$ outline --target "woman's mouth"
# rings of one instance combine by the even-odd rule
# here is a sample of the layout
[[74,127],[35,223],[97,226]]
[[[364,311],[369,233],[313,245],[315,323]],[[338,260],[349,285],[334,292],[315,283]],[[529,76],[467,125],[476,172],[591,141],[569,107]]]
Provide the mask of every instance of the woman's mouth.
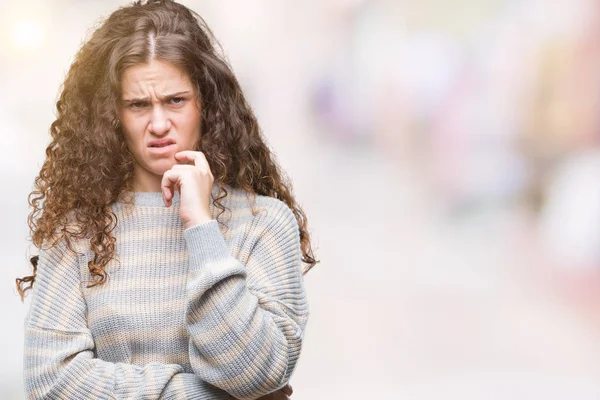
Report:
[[167,143],[151,143],[148,147],[150,153],[156,155],[160,155],[169,154],[174,151],[176,147],[175,143],[171,142]]
[[162,147],[167,146],[173,144],[175,144],[175,141],[173,139],[167,138],[162,138],[164,139],[160,139],[154,140],[148,143],[148,146],[151,147]]

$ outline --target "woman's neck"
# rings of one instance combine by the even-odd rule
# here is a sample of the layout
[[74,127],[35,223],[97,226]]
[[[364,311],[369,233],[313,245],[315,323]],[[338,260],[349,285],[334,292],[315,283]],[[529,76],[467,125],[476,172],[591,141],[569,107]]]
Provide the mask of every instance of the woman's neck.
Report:
[[134,170],[133,188],[134,192],[161,192],[161,183],[162,177],[158,175],[147,173],[142,173],[138,170]]

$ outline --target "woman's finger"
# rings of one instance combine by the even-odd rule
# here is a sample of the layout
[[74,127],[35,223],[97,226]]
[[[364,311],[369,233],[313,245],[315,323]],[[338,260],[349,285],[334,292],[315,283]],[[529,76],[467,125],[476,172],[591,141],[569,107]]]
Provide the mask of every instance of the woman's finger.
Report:
[[293,390],[291,385],[288,384],[281,389],[283,393],[284,393],[288,396],[291,396],[293,394]]
[[183,174],[188,174],[192,171],[196,172],[197,170],[207,173],[211,175],[209,170],[205,172],[203,167],[198,167],[193,165],[181,164],[176,164],[169,170],[164,173],[161,182],[161,190],[165,199],[165,205],[169,206],[170,201],[174,195],[175,190],[178,189],[178,185],[181,184]]
[[289,398],[281,389],[277,391],[272,393],[271,392],[270,399],[275,400],[289,400]]
[[[202,152],[196,151],[183,151],[175,154],[175,158],[180,162],[191,162],[194,167],[201,169],[199,170],[207,171],[211,178],[213,177],[209,164],[205,156]],[[178,165],[191,165],[189,164],[175,164]]]
[[193,169],[197,168],[196,166],[189,164],[176,164],[171,167],[173,169]]
[[161,182],[161,189],[163,196],[164,201],[166,207],[170,206],[172,198],[173,198],[175,190],[179,181],[180,173],[181,170],[173,169],[166,171],[163,175]]
[[192,163],[197,166],[204,164],[208,165],[206,158],[202,152],[198,151],[185,150],[175,154],[175,158],[179,161],[187,161]]

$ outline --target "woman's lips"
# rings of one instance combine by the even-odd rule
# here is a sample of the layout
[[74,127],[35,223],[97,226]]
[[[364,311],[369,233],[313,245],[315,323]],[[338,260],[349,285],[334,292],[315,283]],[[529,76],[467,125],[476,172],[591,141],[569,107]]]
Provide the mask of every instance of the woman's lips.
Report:
[[171,143],[163,146],[149,146],[148,148],[150,153],[156,155],[161,155],[171,153],[175,148],[175,143]]

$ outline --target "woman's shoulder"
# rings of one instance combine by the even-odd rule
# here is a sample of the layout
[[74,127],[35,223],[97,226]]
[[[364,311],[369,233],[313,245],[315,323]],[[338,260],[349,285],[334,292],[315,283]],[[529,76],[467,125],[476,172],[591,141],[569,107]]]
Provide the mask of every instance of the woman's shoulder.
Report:
[[84,235],[84,229],[82,225],[78,220],[74,209],[66,213],[66,222],[55,227],[51,235],[45,238],[40,249],[42,251],[47,251],[51,249],[59,252],[67,249],[74,253],[86,246],[86,242],[90,239]]
[[260,225],[283,222],[295,222],[295,218],[294,214],[287,204],[281,200],[273,197],[252,193],[240,188],[228,188],[228,206],[231,207],[232,218],[241,219],[252,220]]

